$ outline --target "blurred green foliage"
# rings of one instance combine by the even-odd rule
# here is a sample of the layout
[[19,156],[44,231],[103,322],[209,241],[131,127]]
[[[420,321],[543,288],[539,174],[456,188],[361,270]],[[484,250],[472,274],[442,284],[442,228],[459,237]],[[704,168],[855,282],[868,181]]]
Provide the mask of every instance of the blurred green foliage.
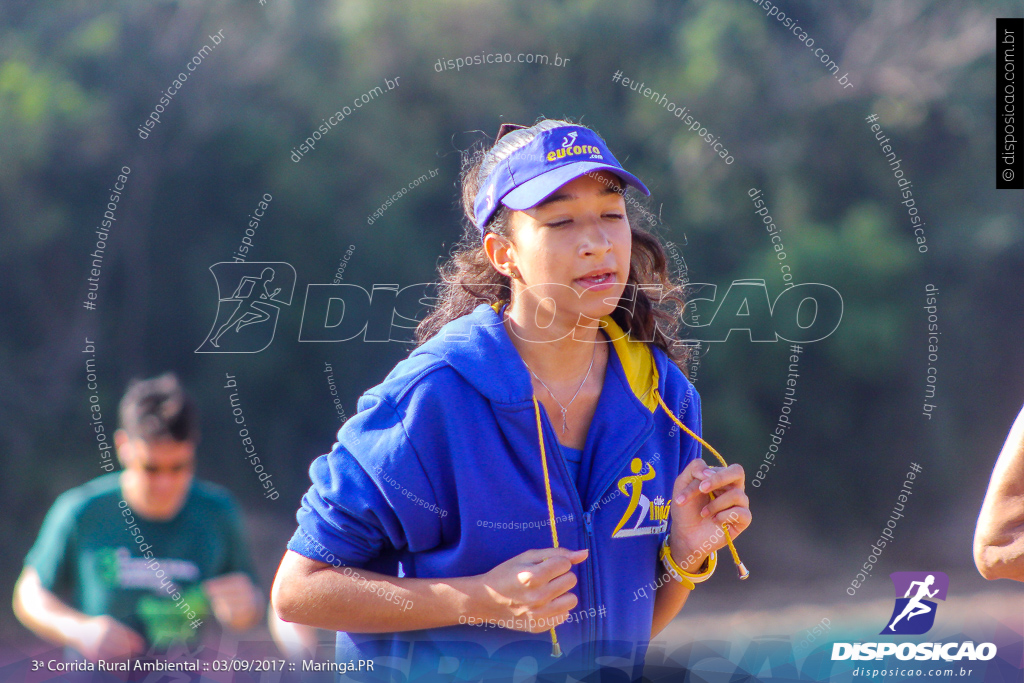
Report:
[[[459,151],[493,136],[502,121],[530,124],[541,116],[582,118],[654,192],[648,207],[662,219],[657,234],[682,246],[691,280],[726,286],[736,278],[763,278],[773,299],[783,287],[772,245],[746,193],[759,187],[780,230],[796,282],[826,282],[842,293],[846,310],[838,332],[804,351],[792,429],[764,487],[751,493],[754,509],[788,510],[802,518],[823,548],[871,534],[911,459],[926,465],[914,513],[939,525],[975,515],[991,464],[1020,401],[1024,223],[1019,193],[993,190],[992,52],[976,33],[1016,7],[1007,1],[983,11],[930,1],[905,17],[868,0],[829,5],[793,2],[789,8],[855,83],[845,91],[805,46],[750,1],[384,3],[361,0],[208,3],[99,1],[58,3],[5,2],[0,7],[0,407],[0,448],[3,454],[0,542],[21,557],[55,495],[99,473],[92,448],[82,350],[86,336],[96,342],[104,421],[110,429],[127,380],[174,368],[198,398],[204,414],[200,474],[230,486],[246,505],[265,506],[240,455],[220,377],[235,373],[255,442],[284,494],[271,511],[286,520],[295,513],[311,459],[330,449],[338,422],[323,374],[325,360],[334,366],[346,412],[410,350],[400,344],[300,344],[297,337],[305,284],[330,282],[349,243],[356,246],[343,281],[359,285],[429,282],[460,234]],[[738,334],[712,346],[698,373],[706,436],[728,459],[757,470],[781,404],[789,352],[782,344],[755,344]],[[287,261],[299,272],[294,303],[282,313],[274,345],[255,355],[196,355],[215,312],[216,292],[208,266],[230,258],[262,193],[274,198],[254,238],[249,260]],[[82,309],[95,234],[111,184],[123,164],[132,169],[104,260],[97,311]],[[894,179],[864,118],[875,112],[902,160],[927,223],[928,253],[919,254]],[[926,358],[923,284],[939,286],[941,336],[936,418],[922,418]],[[664,107],[610,80],[620,70],[689,109],[736,157],[729,166]],[[402,84],[349,115],[296,164],[289,155],[322,121],[361,94],[397,76]],[[175,94],[147,140],[136,133],[178,73],[218,29],[225,37]],[[490,63],[437,72],[437,60],[494,52],[570,56],[568,66]],[[394,192],[433,167],[441,174],[407,194],[371,227],[365,219]]]

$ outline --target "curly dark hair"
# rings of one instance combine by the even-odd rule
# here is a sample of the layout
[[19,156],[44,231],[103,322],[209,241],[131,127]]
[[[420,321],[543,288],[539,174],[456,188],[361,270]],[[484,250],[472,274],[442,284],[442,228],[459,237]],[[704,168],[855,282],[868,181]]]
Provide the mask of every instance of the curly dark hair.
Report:
[[[462,208],[466,218],[462,238],[452,251],[450,258],[439,270],[440,278],[438,305],[417,325],[416,344],[422,344],[434,336],[447,323],[469,313],[480,304],[511,300],[511,279],[493,267],[481,242],[480,233],[474,222],[474,201],[482,182],[498,163],[529,142],[542,131],[567,125],[580,126],[570,121],[543,119],[530,128],[505,125],[491,148],[479,143],[463,153],[461,166]],[[685,300],[683,283],[673,279],[668,270],[665,251],[657,236],[639,227],[641,219],[638,203],[627,200],[627,216],[632,234],[630,265],[626,289],[611,317],[631,338],[644,340],[663,350],[669,358],[686,373],[689,346],[682,343],[677,336]],[[510,210],[501,204],[485,229],[511,240]],[[644,288],[661,285],[662,296],[658,302],[653,302]],[[624,183],[620,180],[622,191],[626,191]]]

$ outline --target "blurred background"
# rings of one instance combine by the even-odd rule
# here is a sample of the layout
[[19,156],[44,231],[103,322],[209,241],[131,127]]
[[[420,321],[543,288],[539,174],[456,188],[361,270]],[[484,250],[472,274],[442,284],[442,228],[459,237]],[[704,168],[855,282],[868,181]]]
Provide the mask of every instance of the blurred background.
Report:
[[[111,429],[127,381],[174,369],[198,401],[203,419],[197,476],[228,486],[243,506],[263,587],[268,591],[315,457],[330,450],[341,421],[323,371],[330,362],[346,416],[413,346],[399,343],[298,343],[306,284],[331,282],[349,250],[343,283],[429,283],[462,232],[457,183],[461,150],[494,137],[500,123],[570,117],[598,130],[622,163],[649,185],[657,234],[675,244],[689,280],[726,287],[735,279],[763,278],[772,300],[784,288],[777,259],[747,191],[759,188],[781,233],[795,282],[825,282],[841,292],[846,308],[836,333],[803,349],[792,424],[764,484],[750,493],[755,522],[737,545],[753,576],[739,584],[728,569],[693,597],[680,619],[806,604],[806,618],[774,629],[788,634],[844,610],[893,598],[888,572],[931,569],[951,574],[951,597],[985,593],[985,605],[1021,605],[1020,586],[986,583],[972,566],[971,537],[991,467],[1022,400],[1024,211],[1020,192],[994,190],[994,17],[1020,14],[1019,2],[778,2],[853,83],[845,89],[798,37],[752,0],[390,3],[366,0],[112,1],[41,3],[8,0],[0,4],[0,495],[1,592],[7,597],[45,513],[57,495],[100,474],[90,423],[83,340],[94,341],[103,417]],[[728,459],[756,472],[782,405],[789,353],[788,344],[756,344],[734,332],[726,342],[706,344],[694,380],[703,400],[705,437]],[[298,272],[293,305],[283,307],[272,346],[256,354],[197,354],[216,313],[217,291],[209,266],[232,258],[263,194],[272,196],[245,260],[287,262]],[[905,514],[869,582],[852,598],[845,591],[893,508],[910,462],[923,466]],[[223,382],[233,373],[254,443],[282,496],[267,501],[241,451]],[[95,311],[83,308],[97,229],[120,167],[132,169],[107,242]],[[873,113],[892,143],[926,224],[927,253],[920,252],[891,170],[865,118]],[[611,80],[617,70],[686,107],[735,157],[730,165],[661,105]],[[940,342],[933,418],[922,416],[928,361],[924,285],[937,286]],[[401,83],[349,114],[296,163],[290,154],[329,116],[396,76]],[[137,132],[185,64],[220,30],[224,40],[201,59],[144,140]],[[488,63],[438,70],[439,61],[492,53],[570,57],[568,64]],[[37,641],[15,621],[6,598],[0,613],[0,639],[29,648]],[[403,196],[370,226],[366,219],[392,195],[434,168],[439,172]],[[677,627],[668,634],[682,643],[693,631]],[[889,607],[868,620],[881,626]]]

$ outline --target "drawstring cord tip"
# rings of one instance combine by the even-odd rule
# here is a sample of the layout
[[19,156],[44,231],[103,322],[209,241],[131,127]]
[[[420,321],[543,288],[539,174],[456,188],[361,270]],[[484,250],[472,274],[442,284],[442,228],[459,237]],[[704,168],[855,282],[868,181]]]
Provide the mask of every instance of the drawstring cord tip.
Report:
[[[709,444],[683,424],[667,407],[656,388],[654,394],[658,403],[665,412],[675,423],[679,427],[712,453],[719,461],[724,468],[728,466],[723,457]],[[733,543],[727,524],[723,524],[722,526],[729,549],[737,569],[739,580],[745,580],[749,577],[750,573],[740,559]],[[715,500],[714,493],[709,493],[710,499]]]
[[558,658],[562,656],[562,652],[560,646],[557,642],[553,642],[552,657]]

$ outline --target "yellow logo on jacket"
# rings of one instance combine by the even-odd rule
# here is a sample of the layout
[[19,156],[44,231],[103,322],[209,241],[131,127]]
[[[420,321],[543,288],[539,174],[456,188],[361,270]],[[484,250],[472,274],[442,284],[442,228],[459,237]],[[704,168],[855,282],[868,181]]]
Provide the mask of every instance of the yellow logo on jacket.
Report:
[[[654,479],[657,475],[655,468],[649,463],[645,463],[639,458],[634,458],[630,465],[631,475],[620,478],[617,485],[620,492],[629,497],[629,502],[623,515],[612,533],[612,538],[620,538],[663,533],[667,531],[670,506],[660,495],[652,501],[642,492],[643,483]],[[631,528],[623,528],[638,509],[639,513]],[[648,521],[656,524],[643,526]]]

